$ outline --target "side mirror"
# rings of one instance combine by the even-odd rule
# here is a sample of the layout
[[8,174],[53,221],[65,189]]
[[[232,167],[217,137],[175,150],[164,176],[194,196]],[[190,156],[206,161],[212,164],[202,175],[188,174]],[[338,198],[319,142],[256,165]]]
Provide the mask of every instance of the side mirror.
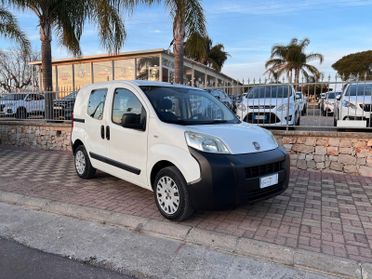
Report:
[[301,96],[300,95],[296,95],[295,98],[296,100],[300,100],[301,98]]
[[124,113],[121,120],[121,125],[122,127],[134,129],[139,130],[145,130],[145,121],[141,120],[141,114],[129,113]]
[[341,95],[337,95],[336,98],[337,102],[338,101],[341,99]]

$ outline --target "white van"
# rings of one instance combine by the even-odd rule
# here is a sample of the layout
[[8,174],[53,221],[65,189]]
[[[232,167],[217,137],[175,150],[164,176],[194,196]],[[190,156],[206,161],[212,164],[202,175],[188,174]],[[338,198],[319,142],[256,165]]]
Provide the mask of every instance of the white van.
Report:
[[279,146],[270,132],[262,128],[242,122],[224,105],[206,91],[196,88],[159,82],[139,81],[114,81],[90,85],[80,90],[75,101],[72,137],[72,144],[76,171],[79,177],[87,179],[93,177],[96,169],[103,171],[154,192],[155,202],[162,215],[169,219],[182,220],[190,216],[195,209],[221,209],[272,197],[281,193],[287,188],[289,176],[289,158],[287,153]]

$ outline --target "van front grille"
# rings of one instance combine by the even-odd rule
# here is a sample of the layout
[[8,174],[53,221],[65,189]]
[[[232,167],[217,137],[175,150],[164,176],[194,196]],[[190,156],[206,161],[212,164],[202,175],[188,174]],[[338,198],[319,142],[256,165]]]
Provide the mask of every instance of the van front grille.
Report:
[[284,160],[282,161],[276,162],[264,165],[258,166],[249,167],[245,168],[245,177],[248,179],[263,176],[271,174],[276,173],[282,170],[284,166]]

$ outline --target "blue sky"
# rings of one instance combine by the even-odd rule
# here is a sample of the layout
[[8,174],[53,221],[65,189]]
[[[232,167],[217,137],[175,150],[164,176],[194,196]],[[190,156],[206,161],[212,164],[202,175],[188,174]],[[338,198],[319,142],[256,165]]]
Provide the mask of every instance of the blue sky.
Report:
[[[278,43],[288,43],[293,36],[300,39],[307,37],[312,41],[307,52],[321,52],[326,60],[318,67],[326,76],[335,74],[331,66],[339,58],[349,53],[372,49],[372,0],[283,0],[279,1],[271,0],[202,0],[206,13],[208,32],[214,43],[223,43],[226,49],[231,55],[223,68],[223,72],[237,79],[257,78],[261,77],[264,71],[264,63],[269,58],[271,47]],[[128,51],[168,47],[172,36],[172,25],[169,13],[163,5],[156,5],[150,8],[143,6],[137,7],[132,15],[125,15],[125,23],[128,35],[122,51]],[[22,29],[27,33],[35,49],[40,47],[38,25],[36,17],[30,11],[20,12],[15,11]],[[83,55],[101,54],[106,52],[100,45],[94,24],[87,24],[81,43]],[[58,40],[54,36],[53,47],[53,58],[62,58],[72,56],[66,49],[58,44]],[[1,49],[6,49],[12,46],[7,40],[0,38]]]

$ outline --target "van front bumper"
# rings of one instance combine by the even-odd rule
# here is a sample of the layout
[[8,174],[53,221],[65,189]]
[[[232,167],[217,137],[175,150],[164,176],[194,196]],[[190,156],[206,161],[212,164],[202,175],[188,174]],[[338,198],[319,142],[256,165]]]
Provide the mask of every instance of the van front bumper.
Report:
[[[190,201],[194,209],[201,209],[206,210],[231,208],[241,204],[252,203],[260,200],[267,199],[280,194],[286,190],[288,186],[290,169],[289,164],[289,154],[283,149],[279,147],[277,149],[269,151],[247,154],[239,154],[235,155],[229,154],[216,154],[203,152],[190,148],[191,155],[198,161],[201,171],[201,179],[197,182],[188,184]],[[273,185],[265,188],[260,189],[260,178],[276,173],[278,173],[278,184]]]

